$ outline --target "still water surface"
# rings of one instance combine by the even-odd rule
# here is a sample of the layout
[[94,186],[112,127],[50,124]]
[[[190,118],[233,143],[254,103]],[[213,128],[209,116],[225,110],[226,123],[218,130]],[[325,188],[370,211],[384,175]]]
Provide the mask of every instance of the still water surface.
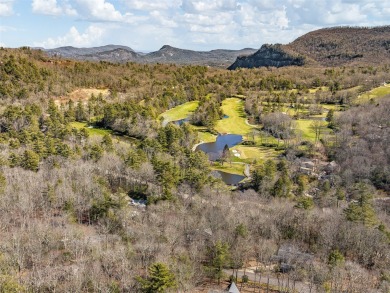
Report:
[[229,148],[234,146],[242,142],[242,137],[241,135],[231,134],[227,134],[223,135],[218,135],[216,141],[214,142],[204,143],[197,146],[196,150],[200,150],[208,154],[210,161],[214,161],[220,158],[225,145],[228,145]]

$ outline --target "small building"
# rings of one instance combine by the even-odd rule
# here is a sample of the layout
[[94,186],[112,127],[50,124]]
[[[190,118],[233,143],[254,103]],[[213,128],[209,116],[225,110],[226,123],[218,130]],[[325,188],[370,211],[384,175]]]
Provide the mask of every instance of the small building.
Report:
[[236,282],[232,282],[227,288],[225,291],[225,292],[234,293],[240,293],[240,292],[237,287],[235,283]]
[[299,166],[299,171],[304,174],[309,175],[313,175],[316,173],[317,169],[317,160],[313,161],[308,159],[304,159],[300,161]]
[[325,172],[328,174],[330,174],[340,171],[340,166],[334,161],[332,161],[326,165],[325,168]]
[[237,287],[235,283],[236,282],[233,282],[224,290],[217,289],[209,290],[208,293],[227,293],[225,292],[232,293],[240,293],[240,292]]

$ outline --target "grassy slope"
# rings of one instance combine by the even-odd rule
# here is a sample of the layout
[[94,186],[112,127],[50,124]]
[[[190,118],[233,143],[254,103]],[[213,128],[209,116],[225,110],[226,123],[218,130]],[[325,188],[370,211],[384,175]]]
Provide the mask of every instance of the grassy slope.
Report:
[[223,171],[227,173],[242,175],[244,174],[245,164],[241,163],[233,162],[230,164],[229,162],[225,162],[223,165],[215,163],[211,168],[212,170],[216,170]]
[[313,120],[307,119],[301,119],[295,121],[296,125],[296,128],[300,131],[302,131],[302,137],[304,140],[315,141],[315,135],[314,131],[310,128],[311,123],[312,125]]
[[224,114],[230,117],[223,119],[217,121],[215,128],[219,133],[225,133],[245,135],[251,131],[252,127],[246,124],[246,116],[244,110],[244,101],[238,98],[229,98],[224,100],[221,107]]
[[359,96],[356,102],[359,103],[363,103],[367,102],[371,99],[381,98],[385,96],[390,94],[390,86],[388,83],[387,85],[381,86],[373,89]]
[[193,112],[198,108],[199,102],[200,101],[191,101],[178,106],[171,109],[161,114],[159,117],[163,117],[164,120],[169,121],[174,121],[186,118]]
[[239,145],[232,148],[233,149],[239,151],[241,160],[246,162],[249,163],[253,162],[254,159],[258,160],[261,159],[265,159],[274,158],[277,156],[278,152],[271,148],[267,147],[255,146],[251,146]]
[[198,135],[199,141],[204,143],[207,142],[215,142],[216,140],[216,135],[215,135],[211,133],[206,131],[204,128],[200,127],[193,126],[194,129],[198,131]]
[[71,127],[78,129],[86,128],[89,134],[92,135],[96,135],[103,136],[106,134],[110,134],[113,132],[110,130],[98,128],[88,128],[88,127],[87,123],[81,122],[72,122],[70,123]]

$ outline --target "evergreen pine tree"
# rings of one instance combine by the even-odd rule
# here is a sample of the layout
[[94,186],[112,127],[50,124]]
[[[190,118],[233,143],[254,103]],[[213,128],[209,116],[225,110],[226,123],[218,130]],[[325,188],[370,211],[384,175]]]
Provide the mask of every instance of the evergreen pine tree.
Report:
[[167,290],[174,288],[177,286],[174,274],[170,271],[166,265],[162,263],[155,263],[148,268],[148,272],[149,276],[146,278],[139,277],[138,280],[141,284],[141,288],[142,292],[148,293],[163,292],[167,292]]
[[40,159],[38,154],[32,150],[26,150],[23,155],[22,158],[21,162],[21,166],[25,169],[34,171],[38,171],[39,161]]

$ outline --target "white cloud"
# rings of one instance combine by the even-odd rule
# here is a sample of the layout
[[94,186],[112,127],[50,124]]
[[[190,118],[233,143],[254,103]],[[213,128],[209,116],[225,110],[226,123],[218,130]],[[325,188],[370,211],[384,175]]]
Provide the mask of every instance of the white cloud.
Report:
[[124,15],[119,11],[115,8],[113,4],[105,0],[76,0],[82,16],[88,19],[96,21],[124,21],[125,19]]
[[60,36],[56,38],[50,38],[45,41],[39,43],[35,43],[35,47],[36,46],[47,48],[53,48],[57,47],[66,46],[85,47],[94,46],[101,43],[101,40],[105,32],[103,28],[93,25],[91,25],[86,29],[84,33],[80,33],[74,26],[70,28],[69,32],[64,35],[65,36]]
[[[114,35],[123,42],[129,42],[127,36],[131,35],[131,46],[141,49],[157,49],[164,44],[170,44],[177,47],[197,49],[224,48],[260,47],[264,43],[287,43],[292,41],[297,37],[311,30],[326,26],[343,25],[366,25],[370,23],[385,24],[389,16],[390,10],[390,2],[375,0],[282,0],[278,1],[260,0],[151,0],[147,1],[141,0],[73,0],[76,4],[80,15],[91,21],[115,21],[119,27],[110,33],[111,42],[115,43]],[[125,37],[119,37],[123,28],[127,32]]]
[[14,14],[13,10],[13,6],[14,0],[0,0],[0,16],[10,16]]
[[150,16],[162,26],[165,27],[174,28],[178,26],[178,24],[174,20],[169,17],[158,11],[152,11],[150,14]]
[[232,22],[233,20],[233,15],[230,13],[222,12],[220,13],[216,13],[213,15],[191,14],[190,14],[185,13],[181,19],[182,21],[191,24],[195,24],[205,26],[210,26],[227,24]]
[[143,10],[149,11],[150,10],[163,10],[179,8],[181,4],[181,0],[170,0],[170,1],[152,0],[146,1],[142,0],[126,0],[126,4],[130,9]]
[[182,9],[187,12],[192,13],[200,13],[198,12],[205,13],[209,13],[215,11],[233,11],[237,9],[239,5],[237,1],[235,0],[183,0],[182,3]]
[[270,24],[278,27],[281,29],[283,29],[288,28],[289,20],[286,13],[286,7],[283,7],[283,9],[275,11],[272,16],[270,20]]
[[18,30],[14,27],[8,26],[1,26],[0,24],[0,32],[6,32]]
[[33,0],[31,6],[32,4],[32,8],[33,12],[42,14],[51,15],[70,15],[74,16],[77,15],[77,11],[74,9],[72,7],[67,1],[63,2],[59,5],[56,0]]
[[[289,43],[299,36],[309,31],[323,27],[343,25],[358,25],[362,26],[379,25],[387,25],[390,18],[390,1],[374,0],[283,0],[276,1],[264,0],[104,0],[32,0],[33,11],[49,15],[68,15],[67,20],[81,20],[90,24],[88,29],[80,31],[78,27],[79,23],[64,35],[50,38],[40,44],[46,47],[54,47],[66,45],[83,46],[100,45],[104,42],[126,44],[137,50],[155,50],[165,44],[177,47],[200,50],[206,50],[218,48],[236,48],[251,47],[258,48],[265,43]],[[0,0],[0,15],[12,13],[12,5],[16,0]],[[13,5],[15,10],[20,6]],[[0,31],[6,29],[0,26]],[[8,41],[5,37],[2,42]],[[105,22],[104,26],[99,22]],[[4,4],[8,9],[3,8]]]

